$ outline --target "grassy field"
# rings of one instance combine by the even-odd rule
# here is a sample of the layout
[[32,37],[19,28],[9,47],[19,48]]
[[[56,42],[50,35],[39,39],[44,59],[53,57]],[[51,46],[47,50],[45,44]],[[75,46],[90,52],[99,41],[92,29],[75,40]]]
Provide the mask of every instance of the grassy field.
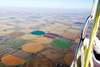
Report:
[[10,46],[15,47],[21,46],[28,42],[30,42],[30,40],[17,39],[13,39],[15,40],[11,40],[6,43],[6,45]]
[[25,28],[17,27],[15,27],[10,29],[13,30],[16,32],[21,30]]
[[7,36],[0,36],[0,45],[5,45],[7,41],[9,41],[15,39],[15,37],[11,37],[6,35]]
[[70,43],[63,41],[56,40],[56,41],[51,42],[51,44],[54,48],[55,47],[63,49],[69,48],[71,45]]

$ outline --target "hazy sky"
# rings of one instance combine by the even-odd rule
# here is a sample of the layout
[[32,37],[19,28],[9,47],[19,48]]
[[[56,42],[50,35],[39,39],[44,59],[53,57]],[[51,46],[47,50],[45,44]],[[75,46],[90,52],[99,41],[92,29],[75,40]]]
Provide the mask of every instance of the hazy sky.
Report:
[[0,0],[0,7],[34,7],[38,8],[36,7],[43,8],[66,8],[79,9],[91,9],[93,2],[93,0]]

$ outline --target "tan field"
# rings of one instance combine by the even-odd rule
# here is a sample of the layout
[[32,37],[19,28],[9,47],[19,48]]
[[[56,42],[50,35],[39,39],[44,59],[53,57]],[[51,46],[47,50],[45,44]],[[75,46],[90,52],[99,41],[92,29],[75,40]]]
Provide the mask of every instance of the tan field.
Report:
[[64,38],[76,40],[74,39],[77,37],[78,33],[74,33],[66,31],[67,32],[64,32],[61,36],[65,37]]
[[38,36],[30,34],[26,34],[20,37],[23,39],[28,40],[32,40],[37,38]]
[[52,30],[49,28],[42,28],[38,30],[42,31],[47,32]]
[[50,33],[54,33],[60,35],[65,31],[63,30],[59,30],[53,29],[55,30],[51,30]]
[[34,53],[36,53],[44,48],[44,46],[42,44],[38,43],[27,43],[22,46],[22,50],[23,50],[27,52]]
[[28,28],[34,26],[38,25],[37,24],[37,23],[33,24],[29,24],[21,26],[23,28]]
[[35,42],[43,44],[47,44],[52,42],[52,39],[51,38],[43,37],[39,37],[35,39]]
[[84,27],[75,26],[71,26],[71,28],[75,28],[82,29]]
[[15,32],[14,30],[8,30],[4,31],[0,31],[1,34],[9,34]]
[[14,28],[14,26],[10,26],[6,25],[8,26],[3,27],[3,29],[7,29]]
[[79,30],[69,29],[66,31],[73,33],[80,33],[82,31]]
[[79,43],[80,39],[75,39],[75,42],[78,43]]
[[31,29],[23,29],[21,30],[20,31],[20,32],[29,33],[35,30]]
[[3,64],[4,62],[5,65],[12,66],[19,65],[24,63],[26,61],[24,60],[23,60],[14,56],[13,56],[9,54],[4,54],[6,55],[2,56],[1,60]]

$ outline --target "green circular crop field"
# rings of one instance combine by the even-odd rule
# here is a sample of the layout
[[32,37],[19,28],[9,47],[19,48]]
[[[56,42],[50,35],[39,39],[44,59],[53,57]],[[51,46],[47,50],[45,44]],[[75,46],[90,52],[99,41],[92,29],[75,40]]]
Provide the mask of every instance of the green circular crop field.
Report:
[[32,31],[31,34],[36,35],[44,35],[46,33],[42,31]]
[[54,48],[55,47],[63,49],[70,48],[71,44],[67,42],[58,40],[54,40],[56,41],[51,42],[51,44]]

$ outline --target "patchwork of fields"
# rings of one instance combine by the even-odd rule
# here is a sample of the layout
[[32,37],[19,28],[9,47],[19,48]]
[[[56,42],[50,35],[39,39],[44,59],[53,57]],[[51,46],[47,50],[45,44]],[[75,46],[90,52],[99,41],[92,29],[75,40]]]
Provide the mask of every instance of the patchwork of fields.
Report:
[[[0,17],[0,67],[27,67],[31,66],[38,67],[58,67],[69,67],[74,57],[74,54],[80,38],[81,31],[84,25],[85,19],[87,19],[83,17],[87,17],[89,14],[84,11],[74,11],[76,12],[65,10],[60,10],[52,11],[54,10],[47,11],[49,10],[44,10],[42,11],[38,9],[39,10],[34,11],[34,9],[32,10],[23,9],[17,10],[16,8],[14,12],[13,9],[7,10],[6,8],[5,11],[0,13],[1,14]],[[88,29],[87,30],[87,35],[89,35],[91,33],[92,25],[89,25]],[[99,38],[100,38],[99,34],[98,37]],[[13,13],[8,13],[11,12]]]

